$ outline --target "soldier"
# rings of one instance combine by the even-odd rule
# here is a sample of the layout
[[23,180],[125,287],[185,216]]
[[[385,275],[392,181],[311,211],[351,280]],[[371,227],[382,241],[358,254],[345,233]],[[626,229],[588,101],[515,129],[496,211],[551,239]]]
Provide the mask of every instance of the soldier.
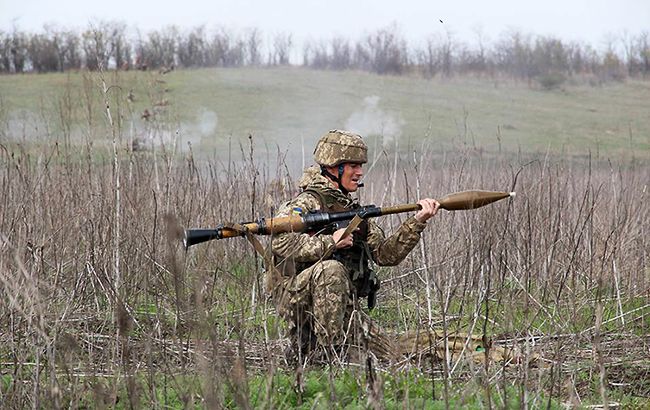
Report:
[[[417,244],[428,220],[436,214],[440,203],[427,197],[417,202],[423,208],[403,223],[395,233],[387,238],[374,221],[365,219],[352,234],[344,237],[345,227],[327,232],[320,232],[312,235],[305,233],[285,233],[277,235],[271,240],[274,262],[281,275],[278,283],[269,284],[278,313],[287,321],[294,354],[301,356],[309,353],[317,346],[338,351],[354,339],[348,329],[357,298],[368,297],[368,308],[374,307],[374,295],[379,287],[379,281],[372,269],[369,260],[380,266],[393,266],[399,264]],[[302,193],[279,209],[278,216],[307,213],[313,210],[336,212],[353,209],[361,205],[351,196],[362,184],[363,164],[367,162],[367,147],[360,135],[340,130],[331,130],[320,139],[314,152],[315,166],[306,169],[299,183]]]

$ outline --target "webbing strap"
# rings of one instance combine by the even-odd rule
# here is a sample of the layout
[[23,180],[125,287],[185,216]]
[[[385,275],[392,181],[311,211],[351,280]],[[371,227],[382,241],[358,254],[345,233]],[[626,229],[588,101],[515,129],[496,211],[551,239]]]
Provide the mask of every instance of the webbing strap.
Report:
[[[350,222],[343,234],[339,240],[339,241],[349,235],[351,235],[353,231],[357,229],[359,225],[364,221],[359,215],[355,215],[355,216]],[[336,249],[336,243],[331,246],[325,253],[322,258],[322,260],[328,259]]]

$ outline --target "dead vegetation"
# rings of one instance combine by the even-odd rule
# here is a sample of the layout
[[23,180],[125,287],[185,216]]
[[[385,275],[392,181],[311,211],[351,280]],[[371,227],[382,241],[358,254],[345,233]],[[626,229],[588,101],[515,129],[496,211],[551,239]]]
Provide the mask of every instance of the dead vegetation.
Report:
[[[198,246],[185,253],[178,242],[178,226],[208,226],[227,221],[242,221],[274,213],[270,205],[292,195],[291,179],[285,172],[269,170],[247,155],[227,163],[161,154],[155,162],[152,153],[115,150],[119,164],[88,145],[75,162],[56,144],[40,150],[2,145],[0,153],[0,242],[2,401],[14,407],[76,406],[89,397],[101,397],[109,405],[122,396],[135,404],[156,402],[154,391],[190,375],[200,387],[186,387],[188,398],[197,393],[205,402],[223,403],[225,386],[240,386],[247,374],[285,367],[283,330],[262,290],[262,266],[245,240],[231,239]],[[367,180],[362,202],[381,204],[411,202],[424,193],[435,196],[467,188],[517,190],[517,199],[471,212],[443,213],[427,229],[421,248],[399,267],[381,272],[384,282],[373,319],[391,333],[434,328],[449,335],[459,331],[488,336],[495,345],[519,350],[519,362],[475,366],[450,354],[446,360],[410,360],[400,366],[428,372],[444,386],[473,379],[482,386],[523,385],[527,392],[542,392],[564,402],[604,401],[614,393],[648,398],[650,286],[647,230],[650,220],[647,189],[648,165],[622,161],[603,163],[543,157],[519,158],[491,157],[473,151],[439,152],[426,144],[416,157],[405,153],[380,155]],[[387,232],[395,228],[403,215],[381,221]],[[237,401],[247,402],[246,392],[240,392]]]
[[[137,150],[125,130],[130,106],[117,104],[105,86],[103,94],[113,145],[99,143],[91,130],[85,138],[70,139],[70,126],[62,143],[0,142],[0,401],[10,407],[105,407],[225,406],[252,407],[250,382],[256,377],[265,377],[263,407],[273,407],[277,373],[293,373],[299,402],[304,390],[306,370],[323,365],[309,360],[298,366],[287,361],[283,327],[263,289],[263,264],[245,239],[215,241],[184,250],[179,239],[183,227],[208,227],[224,222],[240,222],[273,215],[275,207],[296,193],[296,179],[285,162],[293,154],[279,151],[260,162],[255,137],[214,159],[179,152],[166,140]],[[650,168],[646,160],[619,157],[609,160],[550,155],[494,153],[460,142],[450,151],[426,137],[422,145],[375,152],[360,199],[364,204],[393,205],[471,188],[517,191],[517,198],[469,212],[442,213],[431,222],[418,248],[398,267],[380,270],[379,306],[369,316],[392,338],[414,346],[399,360],[377,360],[367,345],[358,346],[356,363],[337,363],[356,372],[356,384],[368,386],[368,405],[382,407],[382,377],[391,372],[415,373],[431,380],[431,396],[448,404],[453,396],[484,394],[486,407],[515,389],[521,401],[534,397],[532,407],[545,407],[552,400],[572,405],[611,404],[650,397],[650,332],[649,203]],[[152,136],[165,133],[164,110],[150,118]],[[382,218],[380,224],[388,233],[396,229],[405,214]],[[87,129],[99,121],[88,106]],[[494,360],[467,360],[481,354]],[[62,108],[60,122],[70,122]],[[346,404],[332,395],[331,404]],[[494,352],[513,352],[497,358]]]

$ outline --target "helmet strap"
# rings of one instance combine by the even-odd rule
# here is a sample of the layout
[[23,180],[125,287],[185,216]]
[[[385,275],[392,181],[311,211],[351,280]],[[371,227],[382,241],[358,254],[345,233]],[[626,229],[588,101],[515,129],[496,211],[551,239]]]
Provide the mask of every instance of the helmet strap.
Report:
[[338,176],[335,176],[328,171],[327,170],[325,166],[321,166],[321,175],[325,176],[329,178],[338,184],[338,188],[345,194],[346,194],[350,193],[343,187],[341,180],[342,182],[342,178],[344,169],[344,164],[340,164],[338,167]]
[[344,164],[340,164],[338,167],[338,184],[339,188],[343,193],[347,195],[349,192],[344,188],[342,184],[342,180],[344,169]]

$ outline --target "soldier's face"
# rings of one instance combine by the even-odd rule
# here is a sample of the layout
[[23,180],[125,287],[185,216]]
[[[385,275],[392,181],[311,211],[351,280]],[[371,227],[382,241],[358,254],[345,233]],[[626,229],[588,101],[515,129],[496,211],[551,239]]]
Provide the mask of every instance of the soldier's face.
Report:
[[363,177],[363,173],[362,164],[348,163],[344,164],[343,174],[341,178],[341,185],[349,192],[354,192],[358,189],[358,185]]

